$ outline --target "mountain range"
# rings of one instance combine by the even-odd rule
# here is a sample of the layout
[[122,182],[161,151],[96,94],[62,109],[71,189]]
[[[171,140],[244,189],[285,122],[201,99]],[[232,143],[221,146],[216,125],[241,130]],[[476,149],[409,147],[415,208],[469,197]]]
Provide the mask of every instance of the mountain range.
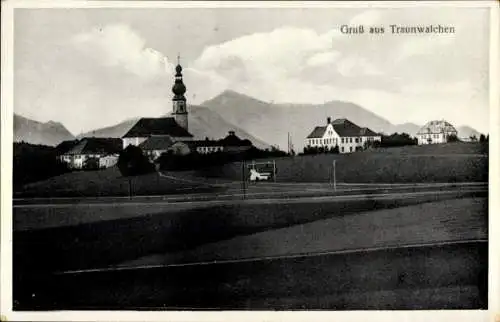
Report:
[[14,115],[13,123],[14,131],[14,142],[20,142],[22,141],[33,144],[39,144],[51,146],[55,146],[61,142],[67,140],[71,140],[75,137],[67,130],[65,126],[60,123],[51,121],[44,123],[32,120],[28,118],[15,114]]
[[[322,104],[277,104],[265,102],[237,92],[227,90],[215,97],[199,105],[189,105],[189,130],[195,137],[202,138],[208,137],[216,139],[224,137],[229,130],[234,130],[238,136],[251,140],[257,147],[267,148],[271,145],[277,145],[283,150],[287,150],[288,133],[296,151],[300,151],[304,145],[304,140],[315,126],[326,125],[326,117],[339,118],[346,118],[362,127],[367,127],[377,132],[382,132],[387,134],[404,132],[414,136],[421,126],[413,123],[394,124],[354,103],[339,101],[333,101]],[[55,145],[64,140],[74,139],[73,135],[61,124],[53,122],[43,123],[34,121],[15,115],[14,129],[15,133],[15,141],[24,141],[37,144]],[[120,123],[81,134],[77,137],[122,137],[135,123],[140,117],[121,121]],[[460,137],[468,137],[472,135],[479,137],[480,133],[476,130],[467,126],[461,126],[456,128]]]

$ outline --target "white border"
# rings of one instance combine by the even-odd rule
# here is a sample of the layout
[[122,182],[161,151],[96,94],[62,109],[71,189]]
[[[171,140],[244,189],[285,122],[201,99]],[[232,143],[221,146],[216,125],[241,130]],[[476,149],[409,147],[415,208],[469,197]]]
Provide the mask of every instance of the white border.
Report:
[[[497,1],[461,1],[383,2],[288,2],[225,2],[179,1],[171,2],[149,1],[78,1],[8,0],[2,1],[1,20],[1,37],[2,41],[1,62],[1,133],[1,166],[2,170],[1,193],[1,252],[0,307],[2,318],[11,321],[108,321],[112,320],[117,321],[241,321],[271,320],[296,321],[310,320],[363,321],[445,321],[451,319],[455,321],[500,321],[500,288],[498,250],[494,250],[499,244],[500,222],[496,215],[500,205],[500,201],[496,197],[500,196],[498,181],[500,177],[500,163],[498,158],[500,150],[499,69],[499,13]],[[322,312],[317,311],[303,312],[244,312],[240,311],[222,312],[178,312],[88,311],[63,311],[24,313],[12,312],[12,247],[12,151],[13,131],[12,127],[13,111],[13,8],[212,8],[216,7],[233,8],[332,8],[370,7],[375,8],[401,8],[414,6],[423,7],[460,7],[477,8],[491,8],[490,33],[490,155],[489,175],[490,185],[489,212],[494,215],[489,216],[489,311],[382,311]]]

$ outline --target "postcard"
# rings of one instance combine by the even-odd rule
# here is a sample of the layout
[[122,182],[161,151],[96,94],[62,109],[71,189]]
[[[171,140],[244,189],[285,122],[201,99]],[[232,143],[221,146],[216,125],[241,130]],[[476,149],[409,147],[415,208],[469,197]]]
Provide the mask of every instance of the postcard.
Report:
[[299,320],[404,321],[458,320],[493,321],[500,308],[498,300],[498,243],[497,194],[499,138],[498,71],[498,7],[495,2],[268,2],[2,1],[2,297],[2,320],[159,321]]

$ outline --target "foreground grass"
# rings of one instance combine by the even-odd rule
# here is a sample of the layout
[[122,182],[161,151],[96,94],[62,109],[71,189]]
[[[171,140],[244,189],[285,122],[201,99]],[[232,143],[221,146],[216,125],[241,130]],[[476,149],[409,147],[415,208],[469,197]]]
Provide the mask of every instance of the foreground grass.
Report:
[[[336,178],[337,182],[354,183],[412,183],[435,182],[488,182],[488,156],[484,150],[484,145],[471,143],[450,143],[450,144],[422,146],[411,146],[399,148],[390,148],[359,152],[348,154],[328,154],[300,156],[276,159],[277,173],[277,182],[327,182],[333,179],[333,161],[336,161]],[[222,178],[236,180],[241,180],[243,164],[238,162],[221,167],[216,167],[199,171],[197,175],[213,178]],[[273,161],[271,160],[255,160],[258,161]],[[244,166],[248,167],[249,162]]]
[[166,264],[218,261],[309,253],[340,251],[363,248],[389,247],[450,241],[488,239],[487,202],[485,198],[467,198],[425,203],[404,207],[357,213],[347,216],[336,216],[307,223],[236,237],[226,240],[201,245],[191,250],[154,255],[123,263],[119,266],[161,265]]
[[[142,204],[128,207],[130,214],[125,218],[103,221],[109,208],[89,207],[73,207],[70,214],[67,208],[47,208],[46,215],[36,221],[59,221],[62,217],[75,218],[86,216],[95,217],[102,220],[73,226],[63,226],[36,230],[16,231],[16,209],[14,209],[14,260],[17,269],[30,271],[36,267],[37,271],[102,267],[152,254],[186,250],[204,244],[267,230],[281,228],[328,218],[353,214],[361,212],[402,207],[427,202],[448,200],[460,197],[486,196],[486,193],[463,192],[455,194],[441,195],[430,194],[413,198],[374,199],[350,200],[327,202],[238,203],[172,211],[153,212],[151,208]],[[32,220],[30,216],[23,216],[28,220]]]

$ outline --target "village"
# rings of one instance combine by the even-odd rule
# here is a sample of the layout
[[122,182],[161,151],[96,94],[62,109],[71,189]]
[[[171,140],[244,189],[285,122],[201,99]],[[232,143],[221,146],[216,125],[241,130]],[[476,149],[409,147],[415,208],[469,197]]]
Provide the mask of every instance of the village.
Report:
[[[139,147],[144,154],[154,163],[164,154],[176,155],[226,153],[235,154],[247,151],[253,147],[251,140],[238,138],[233,129],[229,129],[226,137],[217,139],[205,138],[196,138],[189,132],[189,109],[185,95],[187,88],[183,81],[182,68],[179,62],[175,69],[175,79],[172,91],[174,95],[172,99],[172,112],[170,117],[154,118],[142,118],[121,138],[85,137],[75,141],[66,141],[59,144],[58,149],[61,153],[57,158],[73,169],[100,169],[112,167],[117,164],[120,152],[124,150],[130,145]],[[372,147],[381,147],[382,135],[366,127],[362,127],[342,117],[334,119],[327,117],[325,126],[314,126],[309,135],[304,139],[305,143],[303,154],[332,152],[341,154],[362,151]],[[459,141],[458,133],[454,126],[444,120],[434,120],[429,122],[418,131],[414,143],[419,145],[436,144]],[[470,141],[470,138],[461,138],[462,141]],[[288,149],[289,154],[292,144],[290,141]]]

